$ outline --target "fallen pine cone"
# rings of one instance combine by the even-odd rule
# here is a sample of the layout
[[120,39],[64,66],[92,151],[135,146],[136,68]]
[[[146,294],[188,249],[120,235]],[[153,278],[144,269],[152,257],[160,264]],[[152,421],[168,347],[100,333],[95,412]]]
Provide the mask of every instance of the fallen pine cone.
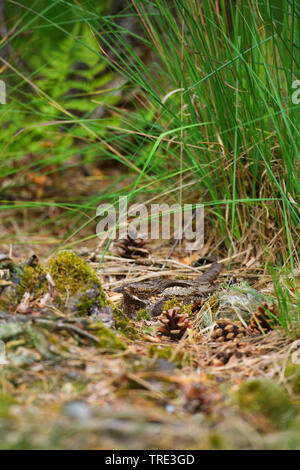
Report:
[[195,382],[188,385],[184,388],[184,403],[183,405],[186,411],[191,412],[189,413],[204,412],[209,413],[211,410],[211,400],[210,395],[206,386],[201,383]]
[[231,357],[235,355],[237,351],[231,346],[226,346],[226,348],[221,350],[217,352],[216,356],[214,357],[210,363],[210,365],[215,366],[222,366],[226,365],[229,361]]
[[226,318],[224,318],[217,321],[211,336],[211,338],[218,342],[223,342],[230,341],[236,338],[241,338],[246,335],[246,329],[242,325],[242,323],[238,321],[234,322]]
[[116,254],[126,258],[134,259],[139,257],[144,258],[149,257],[151,250],[147,245],[149,244],[149,240],[144,238],[143,234],[139,233],[131,227],[128,231],[126,238],[120,239],[114,242],[113,246],[113,250]]
[[157,332],[169,337],[173,340],[179,340],[183,336],[185,332],[191,325],[188,314],[182,312],[180,307],[173,307],[168,310],[163,312],[157,319],[163,324],[157,330]]
[[263,306],[258,306],[256,312],[251,316],[249,327],[248,327],[251,334],[265,334],[272,330],[276,326],[278,314],[277,308],[275,304],[269,306],[266,302],[261,305]]
[[257,350],[255,346],[246,343],[242,341],[241,342],[237,342],[226,344],[220,344],[217,348],[215,353],[215,357],[211,360],[209,364],[213,366],[223,366],[227,364],[232,357],[239,359],[243,357],[251,357],[257,355]]

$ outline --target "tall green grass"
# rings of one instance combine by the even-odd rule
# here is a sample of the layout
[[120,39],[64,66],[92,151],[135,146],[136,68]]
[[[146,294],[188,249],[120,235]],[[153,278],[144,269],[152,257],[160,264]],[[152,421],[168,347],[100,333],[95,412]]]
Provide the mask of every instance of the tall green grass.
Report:
[[[54,162],[60,170],[74,162],[73,155],[80,153],[81,157],[76,163],[113,159],[124,166],[123,173],[131,177],[131,182],[116,191],[113,180],[110,187],[80,201],[59,201],[66,209],[65,216],[72,221],[64,243],[74,241],[88,224],[95,227],[95,209],[100,202],[116,202],[119,195],[126,195],[132,200],[205,203],[207,224],[216,235],[216,247],[229,255],[250,250],[254,258],[271,260],[274,264],[290,266],[299,261],[299,201],[300,187],[299,104],[292,104],[292,82],[300,76],[300,7],[297,1],[197,1],[193,0],[155,1],[133,0],[116,16],[109,15],[108,10],[95,8],[91,2],[76,2],[57,0],[53,2],[36,2],[30,7],[11,1],[7,13],[9,30],[13,31],[6,41],[17,51],[25,46],[20,54],[24,65],[14,60],[4,62],[1,77],[11,83],[8,106],[1,107],[2,123],[0,161],[0,172],[16,189],[16,201],[19,177],[33,168],[40,168]],[[123,76],[122,89],[128,100],[120,107],[115,99],[116,89],[107,91],[92,73],[93,86],[77,98],[82,114],[78,117],[74,111],[74,99],[66,100],[66,69],[85,57],[92,70],[103,64],[104,77]],[[30,210],[56,201],[20,202],[18,206],[29,206]],[[49,138],[56,142],[50,152],[43,149],[40,142]],[[126,26],[128,18],[135,17],[140,29],[128,30]],[[100,118],[93,114],[96,106],[103,106],[108,114]],[[25,151],[38,156],[31,162],[22,164]],[[4,209],[14,206],[14,201],[2,203]]]
[[[138,58],[131,46],[127,46],[125,55],[114,49],[120,72],[140,89],[145,98],[148,108],[154,110],[151,128],[133,152],[132,158],[139,163],[136,152],[144,158],[143,174],[151,175],[154,181],[177,169],[179,174],[171,175],[164,184],[164,190],[178,185],[177,197],[196,201],[203,194],[207,194],[204,200],[218,218],[218,228],[231,247],[243,241],[256,215],[258,219],[254,230],[266,239],[273,224],[273,236],[282,228],[280,238],[282,248],[292,261],[298,241],[299,207],[299,106],[291,102],[292,83],[299,75],[299,6],[294,2],[213,2],[205,1],[200,3],[190,0],[174,1],[167,5],[164,1],[146,2],[136,0],[133,4],[147,35],[147,45],[155,51],[154,60],[150,67]],[[110,43],[111,47],[122,42],[122,32],[116,28]],[[167,133],[154,155],[151,151],[154,142],[163,133]],[[192,188],[184,189],[184,183],[189,177],[197,179]],[[136,120],[136,133],[143,132],[144,121]]]

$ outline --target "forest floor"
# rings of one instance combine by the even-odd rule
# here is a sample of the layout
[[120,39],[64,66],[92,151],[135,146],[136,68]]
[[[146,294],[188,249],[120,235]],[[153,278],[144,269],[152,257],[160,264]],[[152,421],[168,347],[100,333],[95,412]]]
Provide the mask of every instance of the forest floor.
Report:
[[[29,212],[7,214],[1,251],[2,259],[0,287],[0,338],[6,346],[5,364],[0,365],[0,449],[300,449],[300,360],[298,356],[299,340],[297,331],[288,332],[276,324],[266,332],[250,333],[248,320],[244,336],[220,343],[212,337],[216,320],[228,316],[228,310],[242,313],[246,298],[255,301],[248,313],[254,314],[258,301],[274,298],[272,279],[259,266],[247,267],[233,263],[230,272],[226,271],[228,260],[219,259],[224,267],[217,280],[216,291],[207,297],[198,312],[189,312],[190,322],[182,338],[175,340],[158,332],[160,321],[145,314],[130,320],[122,314],[122,294],[115,291],[125,283],[155,279],[159,276],[175,279],[193,279],[207,268],[194,266],[195,257],[183,256],[178,249],[163,267],[171,245],[156,245],[148,259],[125,259],[108,251],[99,267],[104,247],[93,239],[74,244],[74,261],[83,271],[82,275],[67,261],[64,267],[53,254],[49,265],[45,255],[58,246],[66,227],[58,225],[51,235],[44,229],[27,228],[32,223]],[[102,281],[97,288],[104,289],[103,302],[118,308],[89,316],[79,309],[78,297],[94,282]],[[210,314],[211,322],[205,328],[199,320],[199,314]],[[58,209],[49,207],[47,217],[56,217]],[[45,180],[36,180],[34,184],[44,190]],[[77,307],[70,313],[68,306],[75,298]],[[99,172],[91,181],[106,180]],[[78,284],[74,289],[70,283],[75,280]]]

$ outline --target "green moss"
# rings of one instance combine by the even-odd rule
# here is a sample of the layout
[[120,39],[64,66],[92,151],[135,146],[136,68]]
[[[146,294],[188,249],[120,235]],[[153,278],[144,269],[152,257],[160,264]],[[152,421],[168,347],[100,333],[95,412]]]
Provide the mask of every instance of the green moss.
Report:
[[101,283],[95,271],[89,266],[87,262],[72,252],[66,251],[61,251],[56,257],[49,259],[49,271],[55,283],[56,288],[62,299],[62,306],[67,296],[76,296],[75,300],[72,305],[73,311],[77,311],[81,315],[87,315],[92,313],[93,307],[99,307],[107,305],[107,299]]
[[292,386],[293,393],[300,395],[300,366],[291,363],[289,364],[288,364],[285,370],[285,376],[288,380],[289,384],[290,382]]
[[25,292],[29,292],[38,298],[44,295],[48,290],[48,282],[46,277],[47,271],[39,264],[35,266],[24,265],[23,272],[21,277],[21,281],[18,287],[18,293],[21,298]]
[[79,294],[73,303],[73,311],[76,311],[80,315],[91,315],[94,311],[103,306],[102,287],[98,284],[94,284],[93,288],[88,289],[84,292]]
[[266,417],[274,427],[279,429],[287,427],[293,420],[296,414],[296,410],[290,398],[281,386],[275,383],[265,379],[256,379],[245,382],[241,385],[236,395],[239,406],[247,413],[260,413]]
[[226,439],[224,435],[216,431],[211,431],[208,435],[206,439],[206,443],[205,447],[206,449],[215,450],[229,450],[233,448],[232,444]]
[[18,305],[26,291],[36,298],[43,296],[48,290],[48,284],[46,276],[47,272],[39,263],[34,266],[31,266],[25,263],[14,267],[10,269],[8,274],[5,279],[10,282],[10,285],[1,289],[0,286],[0,306],[5,309],[9,309]]
[[11,286],[11,285],[7,287],[2,289],[0,287],[0,309],[7,310],[8,310],[12,307],[17,305],[18,303],[19,295],[17,294],[17,290],[16,286]]
[[16,404],[16,400],[12,397],[11,396],[4,393],[0,393],[0,417],[6,419],[10,417],[10,407],[15,404]]
[[179,307],[182,309],[183,313],[185,313],[189,315],[192,315],[192,309],[191,305],[183,305],[178,299],[174,298],[169,300],[164,304],[164,306],[163,310],[167,310],[171,309],[175,307]]
[[141,309],[143,310],[138,311],[136,319],[136,321],[140,321],[144,320],[151,321],[151,317],[147,311],[146,309]]
[[114,316],[115,324],[116,329],[133,339],[137,338],[138,336],[137,330],[135,329],[133,324],[124,312],[121,311],[118,307],[113,304],[111,304]]
[[81,315],[89,314],[94,304],[93,300],[89,295],[88,293],[81,295],[80,299],[76,306],[77,308],[78,313]]
[[98,347],[102,349],[111,350],[124,350],[127,348],[125,343],[121,340],[115,332],[109,328],[105,327],[102,322],[97,322],[92,324],[90,328],[90,332],[99,339],[100,339],[100,343],[98,343]]
[[55,282],[57,290],[62,293],[66,292],[66,288],[70,295],[82,290],[93,287],[95,283],[102,289],[103,305],[106,304],[105,294],[102,288],[101,283],[96,273],[88,264],[88,263],[73,252],[69,251],[61,251],[56,257],[49,259],[49,271]]
[[183,367],[183,366],[188,364],[189,362],[189,354],[182,351],[178,351],[174,357],[174,349],[171,347],[162,347],[154,345],[153,345],[148,348],[148,354],[150,358],[159,358],[164,359],[169,361],[170,359],[179,367]]

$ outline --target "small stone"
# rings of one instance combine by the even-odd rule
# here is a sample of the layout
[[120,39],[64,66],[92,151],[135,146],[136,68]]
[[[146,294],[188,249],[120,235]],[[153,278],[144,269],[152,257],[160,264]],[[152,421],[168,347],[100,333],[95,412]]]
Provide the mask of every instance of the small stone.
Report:
[[84,402],[80,400],[73,400],[69,402],[68,402],[63,405],[62,415],[63,413],[63,415],[73,419],[83,420],[87,420],[91,418],[92,414],[90,407]]
[[172,405],[167,405],[166,407],[166,411],[169,413],[173,413],[175,411],[175,407]]

